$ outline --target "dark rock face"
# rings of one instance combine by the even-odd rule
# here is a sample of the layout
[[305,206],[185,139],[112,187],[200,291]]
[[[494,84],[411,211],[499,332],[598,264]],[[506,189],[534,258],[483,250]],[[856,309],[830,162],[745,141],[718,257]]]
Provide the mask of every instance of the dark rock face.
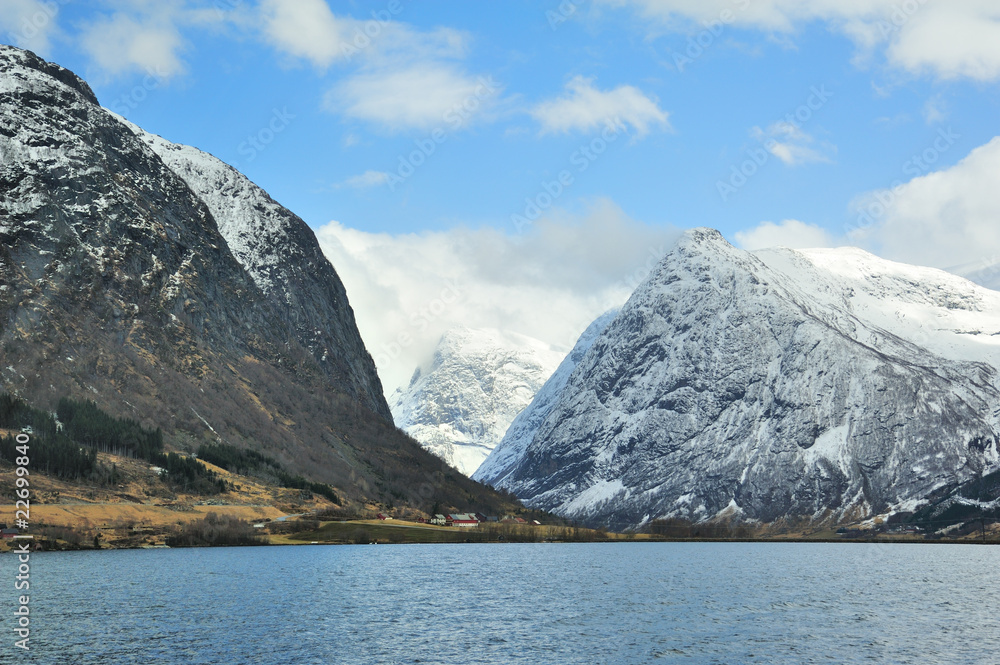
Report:
[[274,301],[279,319],[294,330],[296,341],[309,351],[335,384],[341,386],[368,408],[391,422],[391,417],[374,364],[361,339],[345,289],[336,272],[321,250],[313,232],[303,220],[275,202],[269,195],[232,167],[193,147],[174,144],[128,123],[129,127],[176,173],[207,206],[234,256],[264,294]]
[[410,497],[413,489],[436,479],[415,501],[468,497],[482,490],[472,482],[443,480],[450,470],[394,427],[374,366],[359,336],[344,288],[307,226],[230,167],[192,148],[175,146],[134,128],[99,106],[88,86],[73,74],[20,49],[0,45],[0,389],[15,392],[40,406],[52,406],[62,395],[91,398],[108,411],[162,427],[173,445],[189,449],[216,438],[268,452],[296,471],[336,486],[351,498]]
[[[994,335],[1000,331],[1000,295],[939,272],[892,264],[852,249],[831,256],[779,250],[754,255],[731,248],[717,232],[699,229],[688,233],[633,296],[580,361],[555,404],[498,486],[510,490],[528,504],[615,528],[633,527],[658,517],[729,518],[768,522],[791,517],[834,522],[920,499],[938,487],[967,479],[997,461],[998,360]],[[838,275],[841,266],[856,266],[858,275]],[[962,325],[978,320],[975,331],[947,326]],[[497,457],[510,442],[504,440],[493,454]],[[909,273],[923,270],[915,283]]]

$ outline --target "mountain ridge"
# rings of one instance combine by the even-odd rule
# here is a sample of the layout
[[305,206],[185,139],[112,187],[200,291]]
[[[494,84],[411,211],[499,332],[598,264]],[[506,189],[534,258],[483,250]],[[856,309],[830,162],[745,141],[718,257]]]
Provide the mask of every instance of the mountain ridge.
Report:
[[[314,233],[301,219],[273,200],[267,193],[230,165],[196,148],[172,143],[121,118],[123,122],[177,174],[208,207],[219,226],[219,230],[233,254],[261,290],[275,297],[286,306],[300,342],[309,349],[321,364],[330,365],[333,373],[350,376],[352,384],[360,388],[353,396],[362,398],[367,407],[390,421],[391,417],[373,361],[358,333],[353,311],[348,302],[346,290],[319,246]],[[327,297],[302,302],[303,294],[321,292]]]
[[[0,386],[49,411],[60,398],[90,399],[112,416],[125,416],[162,429],[169,445],[183,453],[217,441],[266,453],[291,471],[334,486],[347,500],[429,508],[435,503],[462,508],[509,505],[503,498],[454,472],[393,426],[372,362],[357,331],[342,285],[303,222],[215,159],[152,140],[162,152],[197,156],[186,181],[155,152],[146,133],[139,134],[99,105],[88,85],[71,73],[18,48],[0,47]],[[245,228],[281,231],[284,247],[256,252],[265,261],[273,257],[273,288],[262,282],[267,266],[241,265],[213,213],[228,214],[218,199],[208,204],[194,189],[210,187],[221,170],[223,180],[263,209]],[[305,256],[305,266],[288,263]]]
[[[659,517],[720,518],[765,522],[796,518],[837,522],[920,499],[941,485],[966,479],[996,463],[1000,396],[1000,295],[947,273],[888,262],[858,250],[744,252],[731,246],[713,229],[689,230],[587,351],[512,470],[497,483],[532,506],[612,528],[635,528]],[[512,444],[504,440],[493,454]]]

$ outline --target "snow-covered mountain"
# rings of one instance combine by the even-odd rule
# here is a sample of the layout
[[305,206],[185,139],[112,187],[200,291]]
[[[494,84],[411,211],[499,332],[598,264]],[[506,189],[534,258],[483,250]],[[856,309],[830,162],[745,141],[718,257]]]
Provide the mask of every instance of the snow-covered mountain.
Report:
[[698,229],[687,232],[583,355],[560,391],[555,383],[539,391],[551,404],[526,428],[512,428],[476,477],[512,491],[528,504],[587,521],[622,528],[669,516],[703,519],[726,517],[765,521],[802,517],[833,522],[919,501],[937,488],[964,481],[996,463],[1000,414],[1000,294],[945,272],[884,261],[858,249],[739,251],[714,230]]
[[535,433],[552,410],[577,365],[599,336],[619,312],[613,308],[595,320],[583,333],[570,353],[566,356],[552,375],[536,393],[534,398],[527,407],[520,411],[503,436],[503,445],[495,446],[487,458],[472,475],[474,480],[501,487],[503,481],[523,456]]
[[517,333],[486,329],[453,328],[443,335],[428,366],[417,370],[406,389],[397,389],[389,401],[396,424],[424,446],[466,475],[472,475],[503,436],[514,419],[530,401],[565,356],[543,342]]
[[24,50],[0,44],[0,392],[12,392],[38,408],[52,410],[61,396],[92,400],[109,413],[161,428],[167,446],[187,451],[217,440],[271,455],[291,472],[332,485],[347,500],[419,507],[476,507],[492,511],[509,510],[510,502],[450,470],[395,427],[372,360],[358,332],[345,289],[305,222],[277,203],[240,173],[206,153],[151,136],[100,106],[92,89],[72,72]]

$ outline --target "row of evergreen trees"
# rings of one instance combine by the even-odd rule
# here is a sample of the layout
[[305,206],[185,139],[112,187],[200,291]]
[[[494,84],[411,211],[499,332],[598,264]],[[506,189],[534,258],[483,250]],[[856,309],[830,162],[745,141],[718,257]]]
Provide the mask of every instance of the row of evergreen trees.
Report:
[[175,486],[181,487],[186,491],[197,494],[213,494],[225,492],[228,488],[228,484],[194,458],[171,453],[152,453],[149,458],[149,462],[165,470],[165,479]]
[[[66,479],[87,479],[103,485],[116,484],[119,477],[116,469],[107,469],[97,461],[97,451],[145,460],[165,470],[164,479],[174,486],[193,493],[212,494],[227,491],[227,483],[193,458],[163,451],[163,435],[161,430],[144,428],[137,420],[112,417],[91,401],[79,401],[64,397],[59,400],[55,415],[32,407],[13,394],[3,393],[0,397],[0,428],[20,430],[31,428],[30,468]],[[288,473],[279,462],[263,454],[220,443],[201,445],[197,457],[237,474],[255,476],[288,488],[311,491],[339,504],[339,497],[330,485],[310,481],[301,476]],[[0,437],[0,459],[9,463],[17,456],[15,436]]]
[[[135,420],[116,418],[106,413],[90,401],[78,401],[67,398],[60,399],[55,415],[32,407],[23,400],[6,392],[0,396],[0,428],[20,430],[30,427],[31,435],[28,468],[66,479],[91,481],[99,485],[116,485],[120,477],[116,468],[109,469],[97,461],[97,451],[142,459],[165,470],[164,479],[172,485],[193,493],[212,494],[227,491],[225,481],[193,459],[173,453],[163,453],[163,437],[160,429],[147,429]],[[15,437],[9,435],[0,439],[0,460],[10,463],[18,456]]]
[[142,427],[140,423],[132,419],[116,418],[99,409],[92,401],[78,401],[63,397],[58,403],[56,414],[63,427],[64,432],[74,441],[101,451],[122,456],[134,457],[151,461],[154,455],[161,452],[163,448],[163,437],[160,428],[153,430]]
[[[94,479],[95,475],[102,475],[97,460],[97,451],[93,449],[83,449],[64,432],[59,431],[55,419],[51,414],[31,407],[22,400],[8,393],[0,394],[0,428],[19,430],[31,428],[31,444],[29,450],[29,470],[36,470],[65,479]],[[17,445],[15,436],[9,435],[0,439],[0,459],[10,463],[21,454],[15,450]]]

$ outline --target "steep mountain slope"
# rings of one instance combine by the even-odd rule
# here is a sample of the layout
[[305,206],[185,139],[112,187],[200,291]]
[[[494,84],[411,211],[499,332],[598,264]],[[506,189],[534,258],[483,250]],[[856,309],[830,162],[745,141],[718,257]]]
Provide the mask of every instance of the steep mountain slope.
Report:
[[365,406],[387,419],[392,419],[374,365],[360,337],[345,289],[333,267],[322,253],[311,229],[298,217],[284,208],[237,170],[214,157],[195,148],[171,143],[122,119],[126,125],[164,161],[208,207],[233,255],[262,291],[285,307],[283,315],[295,330],[297,339],[338,383],[349,387],[352,397],[358,398]]
[[586,329],[574,347],[535,395],[528,406],[522,409],[507,429],[502,439],[472,475],[472,479],[496,486],[501,486],[503,481],[523,456],[538,429],[548,416],[568,382],[573,371],[596,340],[619,312],[613,308],[601,316]]
[[[572,517],[616,527],[633,527],[658,517],[677,516],[699,519],[726,517],[766,521],[800,517],[836,521],[922,499],[936,488],[967,480],[997,462],[997,434],[1000,417],[1000,294],[940,271],[891,263],[854,249],[802,251],[774,250],[753,254],[733,249],[715,230],[699,229],[687,232],[584,355],[522,454],[496,482],[532,505]],[[501,443],[494,455],[525,444],[512,438]]]
[[[60,396],[87,397],[109,412],[161,427],[174,447],[187,450],[216,439],[266,452],[292,471],[332,484],[350,499],[431,505],[434,501],[463,508],[475,501],[500,502],[496,495],[459,476],[394,427],[371,361],[358,335],[344,289],[306,225],[236,173],[203,153],[170,145],[134,131],[100,106],[89,87],[72,73],[13,47],[0,46],[0,385],[40,407],[51,408]],[[164,153],[178,175],[156,152]]]
[[563,354],[553,350],[545,343],[519,334],[494,330],[456,328],[445,333],[435,350],[433,360],[425,371],[418,368],[406,390],[398,389],[390,399],[396,424],[432,452],[467,475],[471,475],[495,447],[519,412],[526,406],[563,358]]

